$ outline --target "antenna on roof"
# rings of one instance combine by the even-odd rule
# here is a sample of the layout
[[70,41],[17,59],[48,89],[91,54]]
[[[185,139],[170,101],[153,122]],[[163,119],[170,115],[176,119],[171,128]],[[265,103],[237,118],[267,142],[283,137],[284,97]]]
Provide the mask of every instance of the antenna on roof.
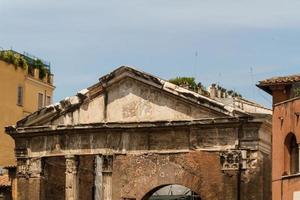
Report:
[[[255,85],[254,80],[254,78],[253,67],[250,67],[250,72],[251,80],[252,94],[253,92],[252,97],[254,101],[255,98],[255,90],[254,83]],[[256,105],[255,107],[255,113],[256,111]]]
[[250,75],[251,81],[252,87],[251,85],[252,89],[252,94],[253,92],[252,96],[253,100],[255,97],[254,82],[254,76],[253,71],[253,67],[250,67]]
[[221,85],[221,81],[222,75],[220,71],[218,74],[218,78],[217,85],[221,86],[219,85]]
[[198,50],[196,50],[195,53],[195,59],[194,68],[193,72],[194,70],[194,75],[192,75],[196,78],[197,71],[198,59]]

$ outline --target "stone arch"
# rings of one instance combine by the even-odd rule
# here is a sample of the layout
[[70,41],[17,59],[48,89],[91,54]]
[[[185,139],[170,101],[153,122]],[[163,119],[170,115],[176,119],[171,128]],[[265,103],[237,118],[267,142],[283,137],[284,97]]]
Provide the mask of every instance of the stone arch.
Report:
[[[141,199],[142,200],[147,200],[156,192],[165,187],[173,185],[171,186],[182,186],[192,191],[196,194],[199,195],[200,198],[202,196],[200,195],[196,192],[195,192],[190,188],[182,185],[176,184],[167,184],[165,185],[161,185],[154,188],[144,195]],[[198,199],[201,200],[201,198]]]
[[154,188],[145,194],[142,198],[142,200],[147,200],[151,195],[152,197],[153,193],[159,190],[164,187],[170,185],[168,184],[164,185],[161,185]]
[[[190,189],[196,193],[204,197],[205,196],[207,191],[203,191],[203,188],[200,187],[202,181],[200,177],[196,177],[188,174],[189,173],[183,173],[182,176],[177,178],[177,180],[175,180],[172,182],[170,182],[170,178],[166,176],[164,181],[163,179],[156,182],[156,184],[149,182],[151,184],[147,185],[144,185],[142,190],[139,191],[136,199],[147,200],[147,197],[151,196],[152,192],[158,191],[157,190],[169,185],[181,185],[186,187]],[[210,199],[211,197],[209,198],[204,198],[206,199]]]
[[298,173],[299,171],[299,150],[297,142],[297,138],[295,134],[291,132],[286,135],[284,142],[284,173],[287,174],[291,174]]
[[170,154],[160,154],[138,155],[133,155],[119,156],[115,159],[113,177],[118,177],[118,179],[113,179],[113,184],[119,189],[113,192],[113,199],[134,199],[141,200],[143,197],[154,189],[171,184],[184,186],[190,189],[194,192],[200,195],[202,199],[218,199],[225,193],[230,194],[234,192],[226,186],[237,183],[236,182],[235,176],[229,176],[222,172],[219,154],[218,152],[197,152]]

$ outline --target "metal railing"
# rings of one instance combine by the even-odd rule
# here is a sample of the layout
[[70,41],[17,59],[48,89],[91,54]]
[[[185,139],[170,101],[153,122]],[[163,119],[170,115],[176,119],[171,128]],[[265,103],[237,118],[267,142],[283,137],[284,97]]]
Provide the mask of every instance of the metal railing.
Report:
[[46,61],[35,56],[29,53],[24,51],[23,53],[23,57],[24,56],[28,58],[32,60],[30,61],[33,62],[38,60],[42,61],[42,62],[49,71],[49,72],[51,71],[50,68],[51,63],[48,61]]

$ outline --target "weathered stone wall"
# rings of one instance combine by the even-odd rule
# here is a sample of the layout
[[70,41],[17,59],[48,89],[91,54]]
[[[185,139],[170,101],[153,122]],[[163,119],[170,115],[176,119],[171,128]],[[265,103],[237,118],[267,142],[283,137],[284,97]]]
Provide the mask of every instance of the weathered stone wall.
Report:
[[[264,177],[270,177],[269,166],[264,166],[269,160],[265,162],[258,151],[247,151],[250,160],[257,164],[247,163],[247,169],[224,169],[220,157],[220,151],[190,151],[185,153],[165,153],[161,154],[157,153],[139,154],[117,154],[112,157],[113,164],[108,165],[103,162],[103,166],[101,182],[104,186],[101,186],[103,194],[115,200],[122,199],[147,199],[153,190],[162,186],[173,184],[177,184],[185,186],[200,194],[202,199],[222,199],[226,200],[237,199],[238,195],[240,200],[266,200],[270,199],[270,184],[265,182]],[[43,175],[41,191],[41,199],[65,199],[65,186],[66,182],[65,167],[66,158],[62,157],[50,157],[44,159]],[[78,159],[78,199],[92,199],[96,185],[94,185],[96,172],[94,166],[95,160],[95,156],[79,156]],[[29,199],[35,197],[34,195],[39,194],[36,190],[39,186],[39,182],[35,179],[21,178],[19,183],[20,189],[26,190],[19,199]],[[107,167],[111,167],[112,171],[107,171]],[[108,172],[112,174],[112,180],[109,176]],[[34,198],[39,200],[39,197]]]
[[[174,95],[145,84],[131,78],[125,78],[125,79],[106,89],[106,92],[96,97],[84,102],[80,107],[59,117],[48,124],[61,125],[71,125],[82,124],[97,123],[106,121],[113,122],[153,121],[164,120],[185,120],[216,117],[224,116],[224,114],[218,113],[201,106],[185,101]],[[71,97],[70,101],[77,101],[77,99],[73,100]]]
[[[263,178],[268,173],[269,159],[270,147],[269,127],[263,125],[263,120],[255,116],[250,117],[247,113],[235,107],[229,106],[172,84],[150,75],[127,67],[123,67],[101,78],[98,83],[72,97],[67,98],[56,105],[46,107],[18,122],[17,127],[8,127],[7,131],[16,141],[16,155],[18,159],[18,174],[20,196],[18,200],[61,199],[89,199],[93,198],[107,200],[133,199],[144,200],[156,189],[169,184],[178,184],[186,186],[202,196],[203,200],[211,199],[230,200],[234,199],[243,200],[270,200],[268,185]],[[56,160],[58,168],[49,164]]]
[[[90,199],[94,193],[95,171],[95,155],[112,155],[113,162],[108,171],[102,170],[101,183],[106,185],[105,195],[109,197],[112,193],[113,199],[128,198],[142,199],[150,191],[163,185],[178,184],[186,186],[201,195],[203,199],[236,199],[239,194],[241,200],[270,200],[270,184],[268,183],[270,174],[270,158],[268,153],[260,150],[259,134],[267,130],[261,123],[244,121],[228,122],[186,125],[176,127],[160,126],[145,128],[138,127],[134,128],[126,127],[121,128],[79,129],[67,129],[59,131],[50,132],[45,136],[37,136],[17,139],[18,147],[24,147],[26,156],[39,158],[45,156],[43,172],[45,179],[51,183],[45,185],[45,194],[50,196],[57,192],[61,195],[56,199],[64,199],[63,191],[66,178],[64,169],[66,155],[78,155],[78,195],[80,199]],[[233,159],[233,166],[230,161],[226,165],[222,163],[221,153],[230,151],[238,153],[244,152],[245,156],[240,162]],[[51,159],[60,159],[61,172],[51,167]],[[28,182],[23,182],[21,187],[27,187]],[[20,148],[16,151],[22,152]],[[50,175],[55,171],[54,176]],[[102,165],[105,166],[104,159]],[[238,167],[239,163],[243,165]]]
[[219,156],[218,152],[191,152],[189,153],[170,154],[162,155],[157,154],[139,155],[119,155],[115,157],[113,173],[113,199],[115,200],[124,198],[141,199],[147,199],[147,195],[151,190],[164,185],[175,184],[184,185],[200,195],[202,199],[235,199],[237,178],[235,173],[228,175],[226,173],[222,173]]
[[53,120],[50,124],[65,125],[70,125],[79,124],[92,123],[103,122],[104,120],[104,95],[100,95],[95,98],[89,101],[84,102],[81,106],[73,111],[62,116],[57,119]]
[[[71,131],[69,130],[65,131],[61,134],[49,134],[46,136],[34,136],[29,139],[21,138],[17,139],[18,143],[22,143],[23,148],[28,150],[28,157],[53,156],[62,156],[68,154],[75,154],[79,155],[84,154],[107,154],[108,152],[115,153],[138,152],[142,151],[146,152],[153,151],[176,151],[194,149],[213,149],[217,150],[235,148],[238,140],[238,128],[234,126],[231,127],[217,124],[213,126],[203,127],[192,127],[188,126],[184,127],[154,128],[142,129],[113,129],[91,130]],[[258,141],[252,141],[252,143],[248,142],[246,147],[254,149],[258,149]]]
[[279,187],[282,189],[278,191],[285,191],[281,193],[280,194],[277,199],[281,199],[279,198],[286,200],[297,200],[294,196],[297,191],[299,191],[299,183],[300,179],[299,174],[298,176],[292,177],[287,177],[282,180],[282,185]]
[[169,120],[175,120],[194,119],[214,117],[220,116],[220,113],[217,114],[212,112],[212,111],[199,106],[193,105],[190,103],[185,102],[181,99],[158,89],[142,83],[136,80],[129,78],[127,78],[119,82],[108,88],[107,120],[108,121],[146,121]]

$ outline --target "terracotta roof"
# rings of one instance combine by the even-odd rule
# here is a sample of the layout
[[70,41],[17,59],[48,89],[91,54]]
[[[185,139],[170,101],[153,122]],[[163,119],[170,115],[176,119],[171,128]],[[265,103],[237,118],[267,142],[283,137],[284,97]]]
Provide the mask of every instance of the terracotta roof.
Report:
[[272,89],[271,91],[270,86],[289,85],[300,81],[300,74],[295,74],[297,75],[283,76],[279,77],[275,77],[267,79],[258,82],[260,83],[256,86],[263,90],[270,94],[272,94]]
[[10,183],[9,176],[7,175],[0,175],[0,187],[10,187],[11,185],[11,181]]
[[296,82],[300,81],[300,74],[296,74],[298,75],[283,76],[279,77],[275,77],[268,79],[260,81],[259,84],[261,86],[275,85],[280,84],[287,84]]

